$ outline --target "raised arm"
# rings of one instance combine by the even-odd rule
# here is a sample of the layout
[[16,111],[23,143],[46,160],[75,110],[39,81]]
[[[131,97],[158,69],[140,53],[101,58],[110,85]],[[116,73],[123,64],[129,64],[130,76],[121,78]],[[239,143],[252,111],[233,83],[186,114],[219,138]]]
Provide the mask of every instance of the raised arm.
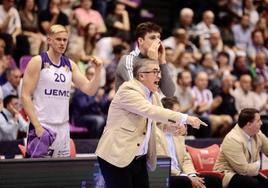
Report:
[[96,74],[95,75],[93,79],[89,81],[79,70],[77,66],[74,62],[71,61],[72,66],[73,76],[72,80],[77,88],[81,90],[83,92],[87,94],[92,96],[93,95],[96,93],[100,85],[101,74],[101,70],[103,62],[98,58],[94,57],[92,57],[90,62],[91,62],[93,67],[95,67]]

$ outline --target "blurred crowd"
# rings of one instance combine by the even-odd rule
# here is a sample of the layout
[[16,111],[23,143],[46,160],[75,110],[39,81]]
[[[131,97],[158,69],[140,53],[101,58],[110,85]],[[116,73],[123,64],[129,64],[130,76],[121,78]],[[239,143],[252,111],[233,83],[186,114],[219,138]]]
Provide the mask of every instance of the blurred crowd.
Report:
[[[180,112],[196,115],[210,126],[197,131],[189,128],[188,134],[198,138],[211,137],[224,137],[234,125],[237,120],[237,115],[243,108],[255,108],[260,110],[264,125],[268,124],[268,97],[267,93],[268,85],[268,0],[218,0],[213,3],[214,10],[203,8],[202,12],[196,11],[191,5],[183,7],[178,6],[177,15],[170,31],[171,35],[166,38],[162,38],[162,42],[165,48],[170,74],[176,87],[174,95],[180,107]],[[70,122],[78,126],[83,126],[89,128],[92,139],[100,136],[105,123],[109,105],[115,93],[115,75],[117,64],[122,56],[129,53],[135,46],[133,35],[136,26],[141,20],[152,21],[158,15],[152,10],[148,10],[143,6],[145,1],[139,0],[24,0],[17,1],[13,0],[2,0],[0,7],[0,97],[3,101],[9,95],[18,96],[19,102],[23,71],[20,67],[23,57],[37,55],[41,52],[47,50],[46,35],[51,25],[58,24],[66,26],[70,34],[70,38],[66,55],[76,62],[82,72],[86,75],[89,80],[94,76],[94,70],[90,65],[89,60],[91,56],[100,57],[104,62],[102,73],[101,85],[95,96],[87,96],[75,88],[70,103]],[[18,102],[14,108],[27,120]],[[268,136],[268,125],[262,128],[264,133]],[[200,8],[203,2],[209,5],[210,1],[200,1]],[[195,13],[203,15],[197,20]],[[0,128],[0,141],[4,139]],[[2,104],[0,108],[8,108]],[[15,111],[12,105],[11,111]]]

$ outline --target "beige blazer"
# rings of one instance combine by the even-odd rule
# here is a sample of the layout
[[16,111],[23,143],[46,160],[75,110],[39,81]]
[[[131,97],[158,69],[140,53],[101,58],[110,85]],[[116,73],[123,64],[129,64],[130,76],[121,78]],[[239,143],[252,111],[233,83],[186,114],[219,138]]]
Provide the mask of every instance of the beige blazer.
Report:
[[[192,162],[191,158],[189,154],[186,150],[185,141],[185,137],[183,136],[173,136],[173,140],[176,150],[176,156],[180,165],[181,171],[173,167],[171,167],[171,175],[176,176],[180,175],[182,173],[188,174],[192,173],[196,173],[196,171]],[[165,137],[165,134],[160,128],[156,127],[156,140],[157,150],[156,148],[157,155],[159,155],[170,156],[168,150],[168,144]]]
[[221,145],[220,149],[220,153],[213,170],[220,172],[224,172],[223,187],[227,187],[232,177],[237,173],[241,175],[253,176],[257,175],[259,170],[254,162],[255,162],[259,159],[258,156],[261,151],[266,155],[268,154],[268,139],[261,131],[253,137],[252,146],[252,153],[249,152],[247,139],[243,133],[243,128],[242,130],[237,124],[225,137]]
[[156,166],[156,156],[155,133],[156,122],[162,122],[167,124],[171,123],[179,123],[181,120],[181,113],[175,112],[162,107],[158,93],[153,93],[152,105],[146,98],[143,84],[135,79],[125,82],[121,87],[120,87],[111,103],[108,114],[106,126],[100,139],[96,151],[96,155],[108,162],[118,167],[125,167],[130,164],[136,155],[140,146],[143,142],[145,138],[147,123],[147,117],[153,120],[152,132],[151,132],[147,157],[147,161],[148,167],[152,170],[154,170]]

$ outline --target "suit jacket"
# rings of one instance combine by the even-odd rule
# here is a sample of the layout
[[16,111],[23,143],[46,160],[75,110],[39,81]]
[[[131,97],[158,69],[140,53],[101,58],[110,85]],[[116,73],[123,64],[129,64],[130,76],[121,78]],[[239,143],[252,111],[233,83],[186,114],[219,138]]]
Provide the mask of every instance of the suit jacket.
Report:
[[268,154],[268,140],[266,136],[260,131],[253,137],[252,142],[252,152],[251,154],[248,148],[248,142],[243,132],[243,128],[242,130],[237,124],[225,137],[222,144],[221,144],[219,156],[215,164],[214,169],[215,171],[224,172],[223,187],[227,187],[232,177],[236,174],[251,176],[256,176],[259,170],[254,162],[258,161],[258,156],[261,151],[266,155]]
[[[183,136],[173,136],[174,148],[175,146],[176,152],[176,156],[178,160],[180,167],[181,171],[171,166],[171,175],[173,176],[177,176],[181,174],[181,173],[188,174],[192,173],[196,173],[196,171],[192,162],[191,158],[189,154],[186,150],[185,141],[185,137]],[[162,155],[171,157],[170,156],[168,150],[168,144],[165,137],[165,133],[159,128],[157,126],[156,131],[156,142],[157,148],[156,146],[157,155]]]
[[182,119],[182,114],[180,113],[169,110],[162,107],[158,93],[152,93],[152,105],[148,100],[147,101],[143,84],[135,79],[126,82],[119,88],[110,106],[107,119],[107,122],[102,135],[97,146],[96,155],[113,165],[119,167],[125,167],[130,164],[136,155],[140,146],[143,142],[145,138],[147,125],[147,117],[153,120],[147,156],[147,161],[148,167],[152,170],[154,170],[156,166],[156,155],[155,132],[156,121],[166,123],[180,123]]

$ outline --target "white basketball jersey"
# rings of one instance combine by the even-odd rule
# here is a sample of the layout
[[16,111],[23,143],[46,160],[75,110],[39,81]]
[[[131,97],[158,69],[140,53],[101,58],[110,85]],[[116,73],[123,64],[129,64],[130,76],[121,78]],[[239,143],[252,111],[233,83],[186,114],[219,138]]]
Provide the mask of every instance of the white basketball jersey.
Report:
[[54,65],[50,60],[47,53],[45,52],[41,54],[42,61],[42,65],[40,73],[40,77],[33,95],[33,101],[35,109],[38,119],[40,123],[49,124],[59,124],[66,123],[69,119],[69,101],[71,88],[72,76],[72,70],[70,62],[68,58],[63,55],[60,60],[60,65]]

